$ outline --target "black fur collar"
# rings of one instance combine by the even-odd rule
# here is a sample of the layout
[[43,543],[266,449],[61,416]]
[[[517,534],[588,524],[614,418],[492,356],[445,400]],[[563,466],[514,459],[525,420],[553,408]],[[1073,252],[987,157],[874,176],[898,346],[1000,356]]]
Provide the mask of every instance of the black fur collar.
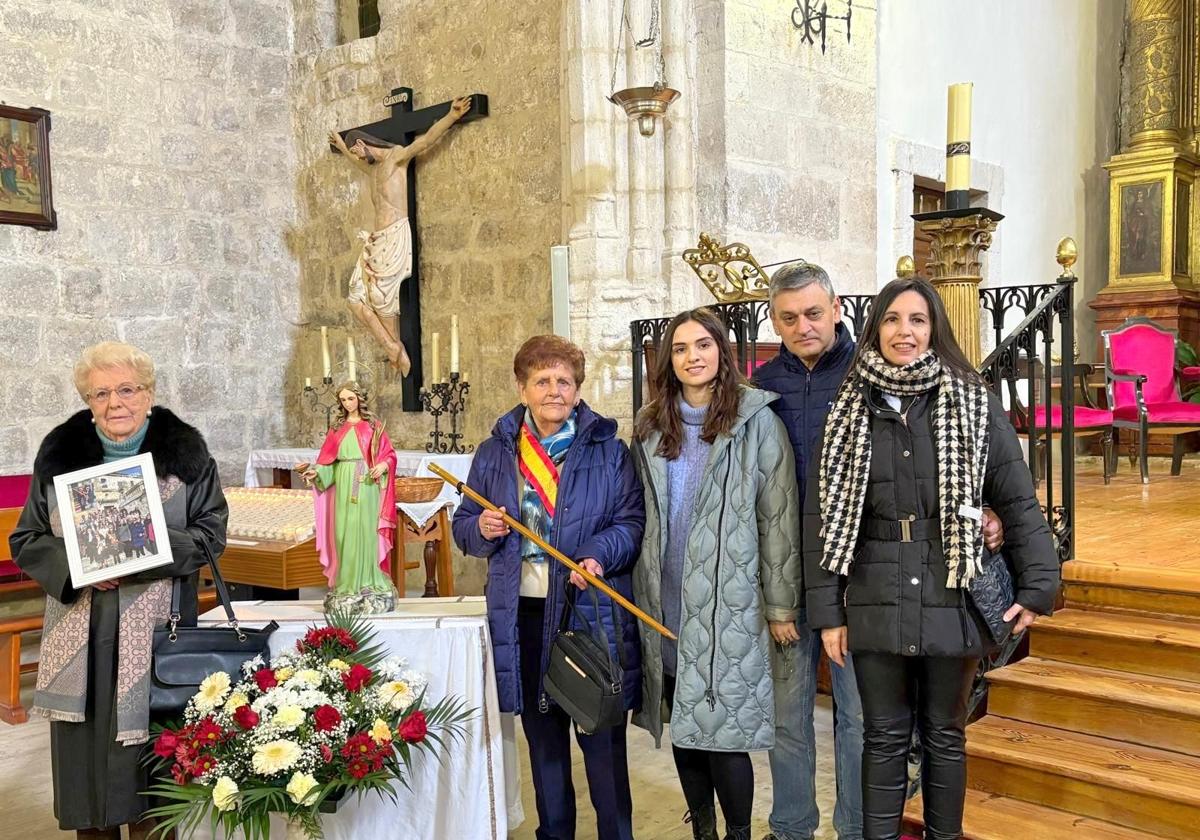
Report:
[[[148,430],[139,453],[152,453],[156,472],[159,476],[174,475],[185,483],[193,483],[202,476],[210,457],[204,439],[198,430],[182,421],[170,410],[155,406],[148,421]],[[91,419],[91,412],[85,408],[51,431],[42,442],[34,463],[34,472],[40,481],[49,482],[56,475],[96,465],[103,461],[103,448]]]

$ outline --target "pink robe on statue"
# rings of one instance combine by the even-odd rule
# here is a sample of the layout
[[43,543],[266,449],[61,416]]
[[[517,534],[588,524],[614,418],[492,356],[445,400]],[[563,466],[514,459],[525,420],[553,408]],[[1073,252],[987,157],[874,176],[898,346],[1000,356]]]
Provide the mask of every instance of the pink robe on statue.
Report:
[[[390,560],[397,520],[395,491],[396,453],[385,430],[381,432],[374,452],[371,448],[372,436],[379,421],[361,422],[354,424],[346,423],[328,432],[316,462],[319,466],[334,464],[342,441],[348,430],[355,429],[360,449],[364,454],[368,470],[380,463],[387,463],[387,472],[383,479],[378,525],[378,548],[380,569],[386,574],[390,574]],[[321,564],[330,587],[335,587],[338,565],[334,517],[336,513],[332,488],[318,490],[314,484],[313,490],[315,501],[315,538]]]

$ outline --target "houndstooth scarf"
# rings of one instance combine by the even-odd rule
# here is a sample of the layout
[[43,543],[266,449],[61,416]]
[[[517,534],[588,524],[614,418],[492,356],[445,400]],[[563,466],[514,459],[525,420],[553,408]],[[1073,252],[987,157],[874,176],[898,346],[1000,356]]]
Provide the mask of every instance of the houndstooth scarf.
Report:
[[870,413],[867,404],[867,390],[871,385],[896,396],[913,396],[938,388],[932,411],[932,429],[937,462],[938,496],[943,549],[948,568],[947,588],[965,587],[979,570],[982,553],[981,520],[964,514],[962,508],[980,509],[989,442],[989,419],[987,389],[982,383],[969,383],[952,374],[931,349],[901,368],[890,364],[874,349],[866,349],[842,384],[826,420],[824,445],[820,457],[819,489],[824,541],[822,568],[843,575],[850,573],[866,498],[871,458]]

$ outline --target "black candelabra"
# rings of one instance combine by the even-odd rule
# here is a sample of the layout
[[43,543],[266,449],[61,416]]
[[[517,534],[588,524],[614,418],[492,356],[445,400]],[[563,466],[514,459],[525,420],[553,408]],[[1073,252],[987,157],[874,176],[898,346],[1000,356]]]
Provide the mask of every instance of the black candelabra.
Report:
[[315,386],[307,381],[301,393],[307,402],[310,410],[319,417],[324,412],[326,426],[324,431],[316,434],[322,441],[332,425],[332,417],[339,404],[334,384],[332,377],[325,377]]
[[[420,391],[420,400],[425,411],[432,415],[434,422],[433,430],[428,434],[431,440],[425,447],[427,452],[443,454],[465,454],[473,451],[474,446],[461,444],[464,435],[459,431],[459,417],[465,410],[466,397],[469,390],[469,383],[462,379],[460,373],[452,371],[449,382],[434,383]],[[443,432],[440,428],[440,418],[444,413],[450,416],[450,432]]]

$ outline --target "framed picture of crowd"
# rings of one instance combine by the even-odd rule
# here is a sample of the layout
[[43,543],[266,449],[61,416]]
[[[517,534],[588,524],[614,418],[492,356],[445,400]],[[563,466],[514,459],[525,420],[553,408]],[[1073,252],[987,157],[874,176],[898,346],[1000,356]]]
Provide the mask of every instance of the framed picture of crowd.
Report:
[[148,453],[56,476],[54,480],[57,502],[73,585],[77,588],[119,578],[171,563],[172,557],[152,456]]
[[19,108],[0,104],[0,224],[19,224],[47,230],[56,229],[56,217],[52,201],[49,142],[50,112],[39,108]]

